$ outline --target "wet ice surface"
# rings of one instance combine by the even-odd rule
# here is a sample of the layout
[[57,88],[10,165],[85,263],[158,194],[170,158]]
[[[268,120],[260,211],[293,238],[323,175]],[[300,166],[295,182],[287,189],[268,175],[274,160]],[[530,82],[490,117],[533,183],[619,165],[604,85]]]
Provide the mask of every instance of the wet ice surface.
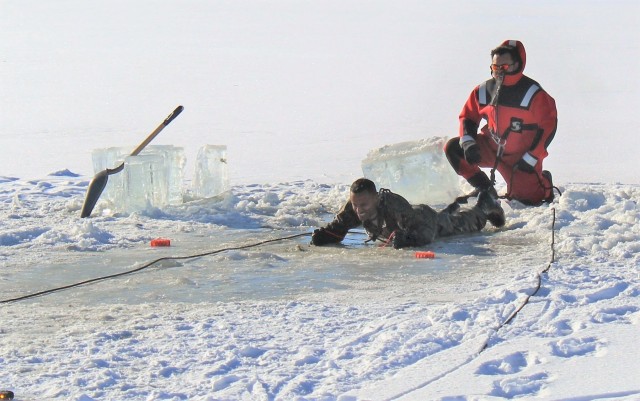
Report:
[[[75,301],[86,305],[108,303],[235,301],[239,300],[277,300],[295,298],[318,298],[330,292],[333,297],[349,299],[350,291],[362,292],[362,300],[370,296],[401,300],[417,297],[426,301],[452,301],[486,289],[496,273],[503,270],[505,280],[529,258],[528,264],[541,264],[549,255],[543,244],[550,233],[541,232],[534,248],[528,246],[530,241],[489,227],[481,233],[444,239],[419,249],[395,250],[381,242],[371,243],[362,228],[353,230],[340,245],[321,247],[309,246],[312,228],[328,223],[347,198],[348,186],[319,185],[311,181],[280,184],[237,186],[224,196],[189,202],[160,210],[151,208],[145,213],[117,214],[110,199],[101,199],[90,219],[79,219],[71,209],[78,206],[80,198],[67,200],[50,193],[52,188],[65,186],[67,193],[82,197],[86,182],[78,179],[69,182],[62,176],[45,185],[40,182],[14,184],[27,198],[51,199],[45,211],[14,200],[15,216],[25,214],[13,240],[22,254],[8,254],[7,259],[15,264],[6,295],[16,297],[129,271],[149,265],[138,272],[47,295],[54,300]],[[513,265],[493,262],[511,252],[514,245],[524,252]],[[152,247],[149,242],[158,236],[171,240],[171,247]],[[436,259],[417,259],[415,250],[433,250]],[[61,225],[52,211],[72,218]]]
[[[13,275],[11,290],[5,294],[18,296],[147,267],[140,271],[48,295],[53,303],[59,300],[80,302],[84,304],[160,302],[211,302],[246,300],[253,301],[319,297],[327,293],[339,297],[355,290],[378,296],[396,297],[406,299],[419,295],[423,301],[449,301],[468,296],[487,287],[487,275],[499,272],[510,275],[517,266],[494,266],[490,259],[500,255],[504,248],[515,245],[514,239],[494,233],[486,233],[446,239],[422,248],[395,250],[380,243],[364,243],[368,236],[361,230],[352,231],[341,245],[318,247],[309,245],[309,231],[257,229],[253,230],[222,230],[214,234],[172,233],[170,247],[153,247],[146,241],[127,249],[113,249],[74,256],[71,260],[38,263]],[[432,249],[436,254],[435,259],[420,259],[415,257],[416,250]],[[532,255],[533,262],[541,263],[549,256],[542,249],[539,255]],[[274,243],[252,246],[262,241],[275,239]],[[463,283],[465,290],[461,295],[456,289]],[[277,240],[301,234],[298,238]]]

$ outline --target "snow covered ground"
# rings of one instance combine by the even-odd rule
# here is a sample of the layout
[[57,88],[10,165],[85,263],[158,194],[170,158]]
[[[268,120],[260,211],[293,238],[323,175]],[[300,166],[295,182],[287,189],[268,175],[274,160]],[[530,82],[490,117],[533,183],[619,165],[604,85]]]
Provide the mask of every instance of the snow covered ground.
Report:
[[[506,204],[508,222],[505,228],[433,243],[436,259],[416,259],[413,250],[396,250],[361,244],[366,237],[355,231],[343,247],[310,247],[306,236],[245,249],[180,260],[166,259],[137,273],[18,302],[3,303],[0,341],[1,383],[25,399],[118,400],[122,399],[265,400],[471,400],[525,398],[581,400],[640,398],[640,359],[635,345],[640,338],[640,227],[640,186],[571,184],[562,187],[565,194],[549,207],[527,208]],[[132,270],[161,257],[183,257],[306,233],[329,217],[347,197],[346,185],[329,186],[309,181],[275,185],[236,186],[225,199],[192,202],[163,212],[79,219],[79,213],[87,183],[86,177],[53,176],[33,181],[2,179],[0,196],[2,229],[0,278],[5,300],[93,278]],[[158,236],[172,239],[170,248],[151,248],[148,242]],[[539,275],[542,286],[508,325],[501,326],[537,288]],[[554,216],[555,209],[555,259],[551,266]]]
[[[640,4],[635,1],[429,1],[243,1],[231,0],[46,2],[38,0],[4,0],[0,6],[0,105],[0,361],[0,389],[13,390],[19,400],[424,400],[461,401],[503,399],[640,400],[640,224],[640,181],[635,168],[640,137],[633,135],[640,91],[635,62],[640,56],[637,28]],[[432,136],[456,135],[458,112],[471,89],[488,76],[489,50],[505,39],[521,39],[529,52],[527,70],[558,102],[560,126],[545,164],[564,193],[552,205],[530,209],[506,202],[507,226],[471,236],[451,238],[432,244],[436,259],[416,259],[413,250],[396,250],[361,244],[366,237],[354,231],[342,247],[309,247],[310,230],[328,221],[346,199],[349,182],[361,175],[360,162],[373,147]],[[114,146],[134,147],[179,103],[186,111],[153,142],[185,147],[190,160],[203,144],[227,144],[233,189],[227,196],[141,213],[109,215],[101,203],[91,219],[78,218],[92,172],[91,149]],[[16,302],[1,302],[37,292],[141,268],[160,258],[164,259],[136,273]],[[148,245],[156,237],[171,238],[171,248],[153,248]]]

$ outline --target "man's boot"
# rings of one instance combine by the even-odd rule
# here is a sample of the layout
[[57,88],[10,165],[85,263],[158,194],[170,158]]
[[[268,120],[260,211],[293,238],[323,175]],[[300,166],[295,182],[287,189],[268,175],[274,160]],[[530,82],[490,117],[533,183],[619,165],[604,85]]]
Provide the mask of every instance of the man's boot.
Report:
[[499,228],[505,225],[505,214],[498,200],[495,189],[492,186],[490,189],[481,191],[478,197],[477,204],[481,211],[485,214],[492,225]]
[[468,183],[474,187],[478,193],[483,190],[487,190],[494,187],[493,186],[488,176],[484,172],[480,171],[468,179],[467,178]]

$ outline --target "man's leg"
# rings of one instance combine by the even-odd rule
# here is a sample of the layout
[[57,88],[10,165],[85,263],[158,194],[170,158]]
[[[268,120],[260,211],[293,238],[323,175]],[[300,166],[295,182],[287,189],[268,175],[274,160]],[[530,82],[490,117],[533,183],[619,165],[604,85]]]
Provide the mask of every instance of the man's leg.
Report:
[[466,209],[461,209],[451,212],[446,209],[438,213],[438,237],[445,237],[455,235],[472,233],[480,231],[485,227],[487,220],[487,216],[477,207]]
[[493,186],[488,176],[479,167],[492,167],[495,160],[495,156],[488,147],[484,146],[483,135],[478,135],[477,140],[480,150],[482,159],[479,165],[473,165],[468,163],[464,157],[464,152],[459,142],[459,137],[451,138],[445,145],[444,149],[446,157],[456,173],[464,178],[475,188],[479,191],[492,189]]
[[476,165],[472,165],[467,162],[464,157],[464,152],[461,146],[460,147],[459,137],[449,139],[445,145],[444,150],[446,157],[456,173],[468,180],[468,179],[482,170]]
[[501,165],[499,171],[507,183],[507,197],[521,202],[528,205],[539,205],[544,201],[549,201],[553,200],[553,191],[550,173],[536,170],[535,172],[531,173],[524,172],[507,165]]

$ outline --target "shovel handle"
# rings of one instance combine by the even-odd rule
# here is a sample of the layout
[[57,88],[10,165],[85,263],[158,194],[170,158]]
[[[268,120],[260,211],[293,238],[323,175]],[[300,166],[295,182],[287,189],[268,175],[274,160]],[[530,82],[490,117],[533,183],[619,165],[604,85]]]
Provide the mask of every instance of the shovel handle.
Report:
[[139,154],[161,131],[172,121],[183,111],[184,107],[180,105],[149,135],[131,154],[131,156],[135,156]]

